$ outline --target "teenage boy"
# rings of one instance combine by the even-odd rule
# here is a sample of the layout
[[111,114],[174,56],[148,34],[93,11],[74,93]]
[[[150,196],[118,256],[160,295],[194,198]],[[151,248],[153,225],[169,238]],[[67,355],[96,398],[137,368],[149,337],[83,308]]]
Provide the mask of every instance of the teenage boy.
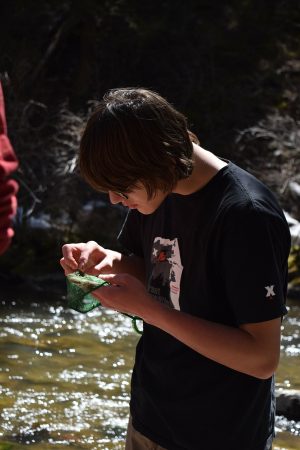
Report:
[[89,120],[81,140],[79,164],[82,175],[95,190],[108,192],[111,203],[121,203],[130,209],[119,236],[121,242],[128,252],[123,254],[103,248],[95,242],[64,245],[61,263],[66,274],[78,269],[99,276],[113,284],[93,292],[105,307],[140,316],[144,321],[144,331],[137,347],[131,387],[130,419],[126,445],[127,450],[157,449],[180,450],[270,450],[273,438],[275,410],[274,399],[274,373],[279,361],[281,319],[286,312],[287,262],[290,246],[290,233],[281,208],[266,186],[231,162],[223,160],[200,147],[198,140],[188,129],[185,117],[159,95],[151,91],[139,88],[113,90],[107,93]]

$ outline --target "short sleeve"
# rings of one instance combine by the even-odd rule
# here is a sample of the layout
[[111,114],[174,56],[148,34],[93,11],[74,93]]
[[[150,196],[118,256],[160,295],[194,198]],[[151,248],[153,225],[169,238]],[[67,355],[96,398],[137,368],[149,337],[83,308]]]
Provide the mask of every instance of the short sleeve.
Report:
[[223,235],[221,265],[221,275],[224,281],[227,298],[231,306],[237,323],[252,323],[270,320],[283,316],[287,311],[285,306],[287,286],[287,263],[290,247],[290,233],[284,218],[279,215],[253,208],[245,211],[241,208],[237,208],[226,220],[226,226]]
[[142,220],[141,215],[138,211],[134,210],[130,210],[127,215],[123,224],[120,232],[118,236],[119,241],[125,249],[139,257],[143,258],[144,256],[143,248],[142,243]]

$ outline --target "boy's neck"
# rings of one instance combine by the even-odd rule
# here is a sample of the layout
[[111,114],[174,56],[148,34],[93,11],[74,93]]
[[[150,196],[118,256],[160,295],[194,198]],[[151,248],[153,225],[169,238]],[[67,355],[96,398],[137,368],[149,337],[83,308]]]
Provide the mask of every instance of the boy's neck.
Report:
[[228,164],[217,157],[217,156],[210,152],[202,148],[198,144],[193,144],[193,151],[194,167],[192,172],[190,176],[185,179],[179,180],[172,192],[183,195],[188,195],[193,193],[203,188],[221,169]]

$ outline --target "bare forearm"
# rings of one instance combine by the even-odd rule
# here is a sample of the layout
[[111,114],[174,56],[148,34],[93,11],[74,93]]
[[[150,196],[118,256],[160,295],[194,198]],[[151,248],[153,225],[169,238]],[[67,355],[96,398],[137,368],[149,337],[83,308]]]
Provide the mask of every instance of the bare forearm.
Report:
[[280,318],[258,323],[248,323],[237,327],[233,327],[209,321],[168,307],[160,303],[147,292],[144,285],[136,279],[141,277],[143,265],[142,260],[132,257],[119,258],[119,270],[104,278],[111,283],[110,287],[102,287],[98,295],[104,306],[123,312],[136,315],[148,323],[168,333],[198,353],[214,361],[237,371],[262,379],[269,378],[277,367],[280,349]]
[[[167,332],[197,352],[208,358],[213,360],[230,368],[258,378],[269,378],[275,369],[278,361],[278,354],[276,350],[279,346],[279,342],[273,342],[278,338],[265,339],[260,336],[259,339],[243,329],[231,327],[217,323],[212,322],[171,309],[159,304],[153,304],[153,308],[144,314],[145,321]],[[267,322],[264,322],[266,329],[271,326]]]
[[101,277],[101,273],[116,273],[114,274],[126,273],[131,275],[135,277],[144,283],[145,281],[145,273],[144,260],[141,258],[132,254],[133,255],[125,255],[119,252],[111,250],[106,250],[109,256],[108,261],[109,259],[110,263],[102,266],[99,274]]
[[116,265],[117,272],[115,273],[127,273],[137,278],[144,283],[145,283],[145,271],[144,260],[141,258],[134,255],[129,255],[129,256],[122,254],[121,255],[120,259],[117,263],[117,267]]

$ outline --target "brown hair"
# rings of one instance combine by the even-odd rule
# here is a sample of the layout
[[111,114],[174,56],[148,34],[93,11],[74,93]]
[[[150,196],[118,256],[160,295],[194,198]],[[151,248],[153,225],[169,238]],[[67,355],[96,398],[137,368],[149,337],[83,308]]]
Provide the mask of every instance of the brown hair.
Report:
[[185,117],[163,98],[155,92],[141,88],[124,88],[109,91],[103,98],[89,119],[82,137],[80,146],[79,163],[81,174],[94,189],[101,191],[110,191],[127,192],[140,181],[144,184],[149,197],[153,197],[157,188],[167,192],[174,187],[179,179],[186,178],[191,174],[193,167],[192,155],[193,151],[192,142],[198,143],[197,137],[187,129],[187,122]]

